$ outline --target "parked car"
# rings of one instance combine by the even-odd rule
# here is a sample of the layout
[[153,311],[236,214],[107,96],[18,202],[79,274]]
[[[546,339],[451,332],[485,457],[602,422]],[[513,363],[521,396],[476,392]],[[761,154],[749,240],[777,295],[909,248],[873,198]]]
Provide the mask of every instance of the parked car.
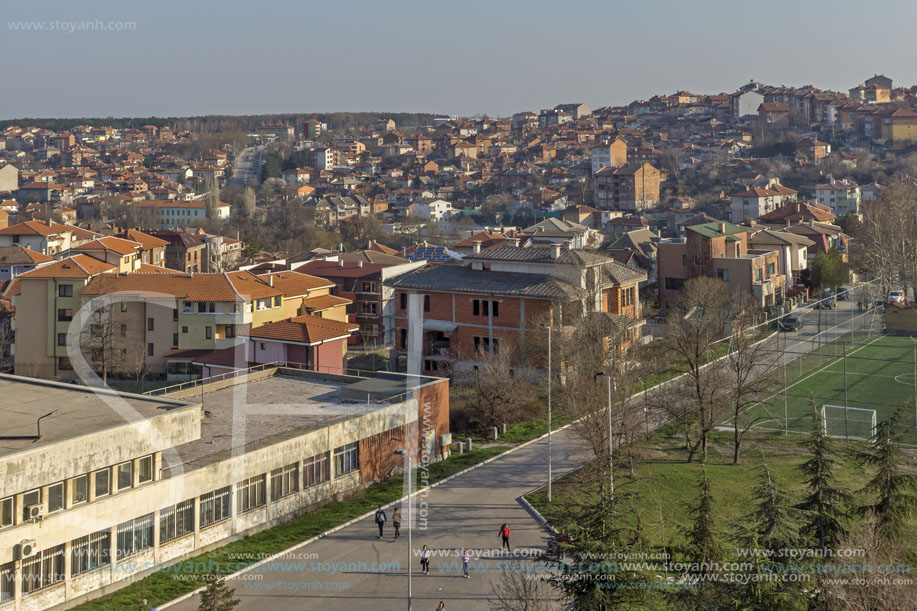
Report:
[[788,316],[778,320],[778,328],[782,331],[788,332],[791,331],[797,331],[803,326],[803,321],[798,316]]
[[849,300],[849,293],[848,289],[844,288],[839,288],[836,293],[835,297],[837,301],[845,301]]
[[905,296],[903,292],[895,290],[888,293],[887,303],[905,303]]
[[835,305],[835,299],[832,297],[827,297],[821,299],[815,303],[815,309],[832,309]]

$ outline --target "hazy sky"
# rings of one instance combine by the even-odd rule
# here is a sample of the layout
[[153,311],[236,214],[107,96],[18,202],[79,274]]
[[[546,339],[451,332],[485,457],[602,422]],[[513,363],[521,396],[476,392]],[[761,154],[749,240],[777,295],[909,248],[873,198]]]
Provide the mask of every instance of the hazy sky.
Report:
[[[0,49],[3,59],[0,118],[142,116],[348,111],[415,111],[467,115],[482,113],[502,115],[578,100],[597,108],[684,89],[704,93],[730,92],[751,78],[768,83],[846,90],[876,73],[885,73],[899,85],[917,84],[917,66],[910,55],[917,3],[912,0],[835,1],[815,0],[578,1],[500,0],[456,2],[401,0],[387,2],[358,0],[221,2],[153,0],[140,3],[80,1],[4,1],[0,26]],[[93,31],[78,23],[98,21],[111,30]]]

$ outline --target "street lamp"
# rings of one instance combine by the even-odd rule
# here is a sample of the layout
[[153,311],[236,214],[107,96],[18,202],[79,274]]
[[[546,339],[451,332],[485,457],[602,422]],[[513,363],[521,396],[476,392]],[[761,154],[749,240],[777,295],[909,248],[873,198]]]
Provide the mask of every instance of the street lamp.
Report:
[[551,326],[545,323],[541,323],[539,327],[547,329],[548,335],[548,387],[547,410],[548,469],[547,496],[548,503],[552,502],[552,448],[551,441],[552,419],[552,330]]
[[613,378],[602,370],[594,374],[594,382],[600,377],[605,377],[607,381],[607,407],[608,421],[609,455],[608,459],[609,467],[609,499],[612,500],[614,491],[613,474],[613,446],[612,423],[612,390]]
[[411,453],[402,448],[394,450],[394,454],[405,456],[405,461],[406,467],[405,476],[407,483],[408,518],[407,522],[408,540],[409,544],[408,553],[408,564],[407,568],[408,578],[408,611],[412,610],[412,555],[413,551],[412,538],[413,514],[413,501],[412,497],[413,487],[413,482],[412,459]]

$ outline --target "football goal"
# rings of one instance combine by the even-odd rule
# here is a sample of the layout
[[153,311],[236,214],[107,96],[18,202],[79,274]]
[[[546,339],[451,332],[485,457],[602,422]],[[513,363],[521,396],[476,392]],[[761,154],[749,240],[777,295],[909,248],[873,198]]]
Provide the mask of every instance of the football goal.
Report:
[[850,407],[826,404],[821,407],[825,433],[830,436],[847,439],[868,440],[872,438],[875,432],[876,422],[876,409]]

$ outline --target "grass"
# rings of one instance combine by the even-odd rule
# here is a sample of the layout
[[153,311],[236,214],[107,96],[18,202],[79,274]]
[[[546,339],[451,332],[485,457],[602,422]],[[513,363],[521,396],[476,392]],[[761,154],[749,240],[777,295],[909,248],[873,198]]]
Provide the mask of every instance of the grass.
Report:
[[[645,459],[636,465],[633,480],[623,467],[616,471],[615,491],[634,493],[624,501],[624,514],[632,527],[636,527],[638,515],[646,542],[653,551],[671,550],[684,544],[684,534],[692,522],[688,505],[695,502],[701,465],[684,462],[687,455],[682,441],[671,436],[672,427],[665,427],[649,437],[638,449]],[[727,433],[713,434],[706,467],[714,501],[714,520],[720,540],[725,542],[754,504],[751,491],[757,483],[759,464],[765,462],[780,487],[788,491],[795,500],[801,500],[805,492],[804,476],[797,467],[810,456],[802,444],[804,436],[752,432],[745,439],[742,461],[737,465],[731,464],[732,450],[731,439]],[[599,496],[598,483],[584,483],[584,475],[581,469],[553,483],[554,501],[548,506],[543,488],[525,496],[551,523],[567,512],[565,502],[588,495]],[[852,453],[864,444],[838,441],[835,445],[838,462],[836,473],[838,484],[854,494],[854,504],[866,500],[860,490],[873,473],[861,466]],[[723,548],[732,560],[735,547],[726,544]],[[912,524],[917,527],[917,515]]]
[[[756,426],[761,429],[783,430],[785,425],[790,431],[806,432],[812,426],[811,403],[812,396],[819,408],[826,404],[876,410],[876,421],[886,420],[902,405],[907,407],[902,425],[909,433],[904,442],[909,445],[917,444],[914,419],[914,352],[917,343],[907,336],[879,335],[863,343],[852,345],[842,340],[825,345],[814,352],[791,361],[787,366],[786,419],[784,415],[784,394],[782,389],[771,398],[747,410],[740,422],[748,422],[752,419],[763,419]],[[829,429],[840,435],[845,430],[865,438],[871,436],[871,427],[868,421],[859,426],[845,427],[842,410],[837,410]],[[779,385],[783,386],[783,371],[781,367],[771,374]],[[847,419],[852,423],[860,413],[850,412]],[[843,355],[846,348],[847,353],[846,364]]]
[[[369,486],[358,496],[352,499],[329,504],[317,510],[298,517],[287,523],[261,532],[183,561],[167,571],[154,573],[114,593],[76,607],[81,611],[117,611],[137,608],[140,600],[146,598],[154,607],[194,590],[204,584],[202,580],[194,580],[195,576],[202,578],[216,567],[222,567],[238,558],[259,558],[274,554],[357,517],[382,505],[390,504],[403,495],[402,477],[395,478]],[[434,463],[428,466],[428,480],[431,484],[509,450],[508,446],[496,446],[476,450],[463,454],[452,454],[447,460]],[[174,578],[180,572],[182,579]]]

